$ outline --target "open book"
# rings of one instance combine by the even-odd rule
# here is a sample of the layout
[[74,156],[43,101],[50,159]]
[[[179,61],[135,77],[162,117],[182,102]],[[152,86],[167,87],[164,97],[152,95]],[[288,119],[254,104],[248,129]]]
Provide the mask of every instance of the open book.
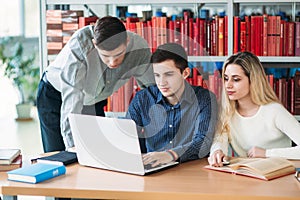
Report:
[[295,172],[295,168],[294,164],[286,159],[282,158],[273,157],[271,158],[232,158],[229,165],[221,167],[215,167],[208,165],[203,168],[219,171],[226,172],[234,174],[247,176],[251,177],[265,180],[269,180],[281,177]]

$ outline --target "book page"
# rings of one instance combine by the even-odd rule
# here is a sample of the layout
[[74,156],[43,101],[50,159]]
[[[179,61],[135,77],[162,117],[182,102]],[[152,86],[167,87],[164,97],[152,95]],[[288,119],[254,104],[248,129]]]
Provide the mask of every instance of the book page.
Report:
[[235,164],[229,165],[229,167],[235,170],[239,170],[237,169],[242,168],[246,169],[249,168],[249,170],[251,170],[259,174],[263,175],[286,168],[293,165],[291,162],[283,158],[277,158],[273,157],[275,158],[265,158],[253,159],[253,160],[250,158],[241,160]]

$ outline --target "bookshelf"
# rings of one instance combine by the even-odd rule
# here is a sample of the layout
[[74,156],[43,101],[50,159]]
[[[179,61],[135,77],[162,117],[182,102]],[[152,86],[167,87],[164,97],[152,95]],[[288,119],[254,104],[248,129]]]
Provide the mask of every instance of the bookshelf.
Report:
[[[49,5],[62,5],[62,4],[78,6],[86,5],[101,6],[101,11],[103,15],[116,15],[115,10],[116,6],[139,5],[150,5],[154,9],[165,6],[178,6],[183,7],[188,6],[193,8],[196,15],[198,15],[198,8],[204,5],[212,5],[216,7],[221,7],[225,10],[228,17],[228,21],[227,25],[228,31],[228,36],[227,41],[228,45],[227,50],[229,56],[234,52],[233,45],[233,31],[234,22],[233,17],[239,15],[243,8],[251,7],[270,7],[275,6],[286,7],[290,10],[293,22],[295,20],[296,12],[300,12],[300,0],[281,0],[274,2],[259,0],[186,0],[148,0],[146,4],[144,0],[104,0],[100,1],[96,0],[84,0],[80,1],[76,0],[42,0],[40,3],[40,17],[41,21],[40,26],[40,54],[41,72],[47,66],[49,57],[54,58],[54,55],[49,56],[47,52],[47,38],[46,33],[47,29],[46,24],[46,7]],[[265,67],[280,68],[300,68],[300,56],[259,56],[259,58]],[[221,62],[226,61],[227,55],[223,56],[188,56],[188,60],[191,62]],[[300,121],[300,115],[295,117]]]

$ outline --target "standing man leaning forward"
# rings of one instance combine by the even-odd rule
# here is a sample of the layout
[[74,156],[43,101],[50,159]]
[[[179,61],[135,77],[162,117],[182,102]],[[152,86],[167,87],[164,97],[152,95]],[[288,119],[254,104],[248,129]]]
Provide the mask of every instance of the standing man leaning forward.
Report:
[[141,147],[144,154],[143,159],[145,165],[150,164],[155,166],[177,160],[181,162],[202,158],[208,155],[212,143],[217,114],[217,105],[215,95],[208,90],[198,86],[191,86],[185,79],[189,76],[190,72],[188,65],[186,52],[182,46],[174,43],[170,43],[159,46],[152,56],[151,60],[156,84],[140,91],[136,94],[129,107],[126,117],[133,119],[136,123],[139,134]]
[[73,139],[68,119],[68,113],[78,113],[102,116],[105,116],[103,108],[106,104],[109,96],[123,85],[133,76],[134,76],[141,87],[149,85],[154,82],[151,66],[149,65],[151,54],[146,41],[138,35],[126,31],[124,24],[117,18],[108,16],[98,20],[95,26],[87,26],[74,33],[72,37],[50,65],[46,68],[39,85],[37,100],[37,105],[44,151],[46,152],[62,150],[67,150],[74,146]]

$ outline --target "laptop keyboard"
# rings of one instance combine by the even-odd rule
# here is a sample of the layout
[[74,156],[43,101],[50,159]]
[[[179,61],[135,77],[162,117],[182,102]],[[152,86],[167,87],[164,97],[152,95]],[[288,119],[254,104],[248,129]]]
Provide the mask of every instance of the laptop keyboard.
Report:
[[161,166],[161,164],[157,166],[153,167],[152,164],[146,164],[145,166],[144,164],[144,169],[147,170],[154,169],[152,168],[157,168]]

